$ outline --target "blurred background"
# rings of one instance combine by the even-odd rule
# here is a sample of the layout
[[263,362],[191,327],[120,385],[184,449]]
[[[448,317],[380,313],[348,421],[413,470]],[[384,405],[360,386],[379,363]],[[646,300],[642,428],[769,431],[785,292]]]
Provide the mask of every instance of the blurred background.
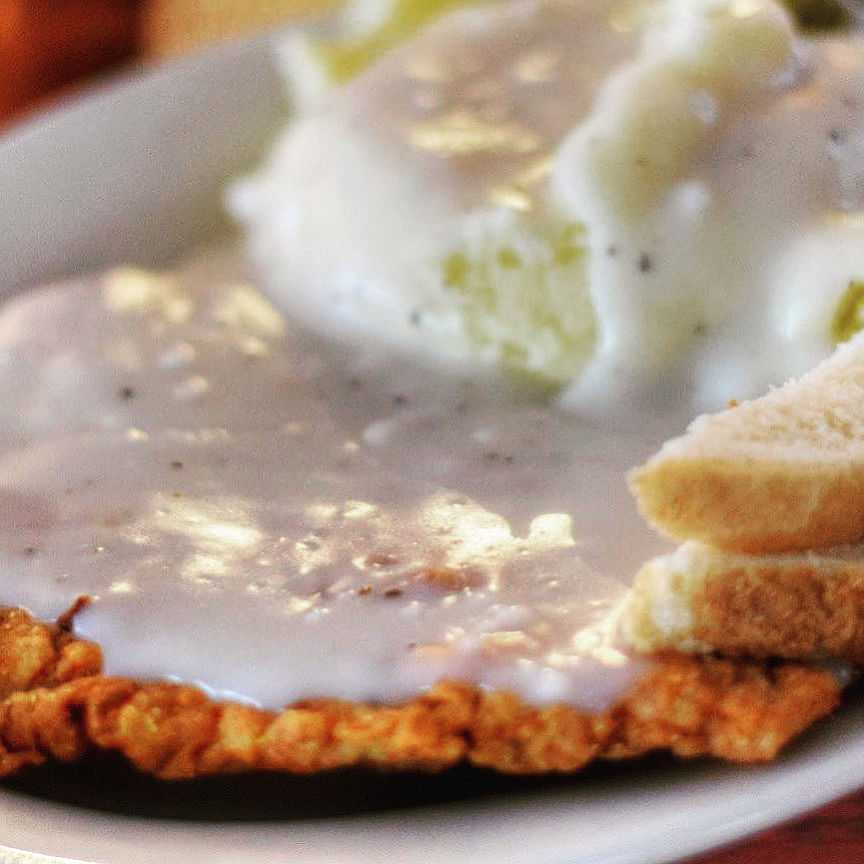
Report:
[[[211,42],[278,24],[336,4],[340,0],[0,0],[0,130],[125,67],[151,63],[187,52]],[[804,24],[819,27],[836,25],[860,8],[862,0],[784,0]]]
[[0,0],[0,130],[123,68],[185,53],[209,42],[265,27],[327,7],[332,0]]

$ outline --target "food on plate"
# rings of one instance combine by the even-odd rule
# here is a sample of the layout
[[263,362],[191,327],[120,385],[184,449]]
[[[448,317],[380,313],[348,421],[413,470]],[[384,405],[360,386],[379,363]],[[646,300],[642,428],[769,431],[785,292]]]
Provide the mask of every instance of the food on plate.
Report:
[[709,754],[737,761],[762,761],[834,707],[847,674],[808,662],[638,653],[619,630],[633,572],[670,548],[639,516],[624,479],[698,410],[750,395],[814,365],[859,329],[857,281],[864,266],[859,219],[864,43],[855,35],[803,36],[783,7],[771,0],[661,0],[645,3],[516,0],[454,12],[421,29],[444,5],[392,4],[365,32],[385,31],[363,73],[334,85],[333,46],[351,47],[351,31],[289,48],[284,56],[301,104],[266,165],[228,193],[256,268],[252,278],[236,249],[206,250],[169,274],[125,269],[18,294],[0,307],[0,596],[2,615],[0,770],[9,773],[47,758],[78,759],[94,747],[120,750],[140,768],[167,778],[252,769],[306,772],[352,764],[439,769],[463,761],[511,772],[573,771],[597,757],[620,758],[664,747],[682,756]]
[[310,37],[302,34],[289,41],[289,49],[306,48],[309,52],[306,58],[312,68],[306,72],[320,75],[320,86],[343,83],[357,76],[392,48],[412,36],[447,13],[465,6],[477,5],[484,0],[390,0],[382,3],[378,0],[359,0],[343,8],[333,35]]
[[[448,14],[342,87],[325,89],[286,129],[262,170],[232,190],[231,206],[247,230],[249,250],[271,299],[307,325],[362,344],[382,341],[407,354],[476,374],[478,367],[497,366],[561,392],[564,405],[583,414],[632,416],[638,404],[650,411],[715,410],[730,399],[745,399],[810,368],[834,350],[833,317],[864,267],[859,220],[862,42],[847,32],[805,38],[778,2],[735,4],[722,0],[578,3],[550,1],[485,5]],[[314,53],[291,53],[291,83],[304,90]]]
[[671,537],[701,541],[728,551],[766,553],[825,548],[864,541],[864,339],[860,335],[839,348],[833,356],[800,379],[792,381],[762,397],[696,420],[685,435],[667,442],[656,455],[631,475],[631,483],[644,517]]
[[355,765],[383,768],[439,770],[464,762],[509,773],[574,772],[595,758],[622,759],[663,748],[687,758],[708,754],[736,762],[762,762],[772,759],[786,742],[836,707],[840,688],[835,676],[815,668],[790,663],[767,667],[763,664],[671,655],[660,660],[614,708],[593,714],[567,704],[531,705],[512,693],[494,692],[462,683],[444,682],[400,705],[367,705],[331,699],[308,700],[281,711],[264,711],[247,705],[215,703],[198,689],[165,683],[143,684],[127,679],[98,676],[99,648],[32,621],[23,612],[0,611],[0,764],[0,778],[48,759],[74,761],[96,748],[121,752],[139,769],[169,780],[254,770],[306,773]]
[[7,773],[44,758],[77,759],[94,747],[121,749],[140,767],[169,777],[250,768],[308,771],[341,764],[441,767],[464,759],[510,771],[574,770],[592,758],[670,748],[681,755],[711,753],[740,761],[762,761],[837,703],[840,678],[806,665],[635,656],[618,643],[613,627],[630,571],[661,545],[634,512],[622,477],[634,454],[653,447],[646,431],[596,434],[580,419],[515,393],[505,382],[475,382],[339,347],[286,321],[244,278],[234,256],[210,252],[175,273],[162,275],[127,270],[25,293],[6,302],[0,314],[0,383],[8,401],[2,424],[2,598],[45,622],[61,616],[56,630],[20,613],[4,612],[2,733]]
[[638,573],[622,616],[622,628],[629,643],[643,651],[678,650],[699,653],[720,652],[726,656],[781,657],[800,659],[835,658],[860,666],[864,660],[864,549],[859,546],[786,554],[752,555],[722,551],[697,542],[687,542],[673,552],[647,562]]
[[[861,511],[864,471],[861,450],[864,435],[860,407],[864,377],[864,336],[858,334],[810,373],[758,399],[697,419],[685,436],[670,441],[630,478],[644,515],[670,535],[689,540],[675,551],[651,560],[640,569],[621,618],[629,642],[643,650],[675,649],[754,657],[839,658],[860,665],[864,659],[864,523]],[[842,324],[850,313],[841,308],[837,321]]]

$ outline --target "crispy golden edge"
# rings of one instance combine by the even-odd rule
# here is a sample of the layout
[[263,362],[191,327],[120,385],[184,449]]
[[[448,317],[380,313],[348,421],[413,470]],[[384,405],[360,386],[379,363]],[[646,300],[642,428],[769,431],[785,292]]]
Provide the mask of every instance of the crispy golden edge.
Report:
[[101,650],[95,644],[78,639],[61,623],[59,627],[37,623],[23,610],[0,607],[0,699],[4,699],[17,692],[40,688],[52,688],[72,680],[100,674],[102,666]]
[[464,762],[513,774],[577,771],[595,758],[625,758],[664,748],[681,757],[711,755],[737,762],[768,762],[791,739],[832,710],[839,702],[839,687],[830,673],[790,663],[777,666],[671,654],[662,657],[626,697],[609,711],[591,715],[562,704],[536,708],[505,692],[486,692],[466,684],[445,681],[423,695],[399,706],[379,706],[328,700],[304,701],[277,713],[211,700],[196,688],[162,683],[143,683],[100,675],[101,653],[97,646],[35,621],[20,610],[0,609],[0,776],[10,776],[22,768],[52,760],[72,763],[95,749],[118,751],[140,770],[167,780],[245,771],[307,773],[358,765],[382,769],[440,770]]

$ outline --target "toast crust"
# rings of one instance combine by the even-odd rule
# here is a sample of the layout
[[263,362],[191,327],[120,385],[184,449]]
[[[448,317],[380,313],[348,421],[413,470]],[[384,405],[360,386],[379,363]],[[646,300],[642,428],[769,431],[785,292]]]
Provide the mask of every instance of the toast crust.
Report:
[[663,533],[677,540],[697,540],[724,550],[753,554],[766,554],[823,549],[864,541],[864,334],[857,335],[804,376],[751,401],[739,403],[722,412],[697,418],[683,436],[670,440],[647,463],[630,474],[630,484],[644,518]]
[[1,609],[0,626],[0,777],[50,760],[75,761],[98,749],[118,751],[140,770],[167,780],[249,771],[270,771],[303,774],[357,765],[378,769],[418,769],[438,771],[463,762],[513,774],[577,771],[596,758],[622,759],[664,748],[683,758],[710,755],[741,763],[771,761],[786,743],[837,706],[841,688],[832,674],[796,663],[768,664],[665,654],[620,702],[606,712],[590,715],[565,705],[531,706],[509,693],[489,692],[459,682],[445,682],[399,706],[379,706],[326,699],[302,702],[276,713],[212,700],[196,688],[162,683],[146,683],[101,675],[100,648],[35,620],[19,609]]
[[661,533],[673,539],[702,541],[723,550],[753,554],[767,554],[825,548],[858,542],[864,535],[864,470],[837,463],[795,463],[748,459],[677,458],[663,455],[663,451],[629,476],[630,484],[643,517]]
[[[835,658],[858,665],[864,664],[864,559],[830,558],[816,555],[767,558],[730,555],[688,543],[689,557],[679,566],[672,555],[646,563],[637,576],[623,619],[628,640],[641,651],[672,649],[700,652],[717,651],[725,655],[756,658],[779,657],[789,659]],[[658,611],[674,609],[676,613],[658,621]]]

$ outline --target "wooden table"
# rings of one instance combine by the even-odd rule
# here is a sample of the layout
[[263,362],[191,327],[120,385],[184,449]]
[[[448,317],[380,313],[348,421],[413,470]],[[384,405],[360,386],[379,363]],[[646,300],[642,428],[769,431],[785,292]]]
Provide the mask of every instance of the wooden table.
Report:
[[[181,52],[205,40],[243,29],[245,16],[254,24],[268,23],[287,11],[302,12],[325,4],[328,0],[149,0],[149,7],[141,0],[0,0],[0,125],[21,115],[84,77],[97,74],[129,60],[143,49],[152,55],[165,56]],[[690,860],[689,864],[864,864],[864,790],[809,816],[722,851]],[[178,9],[185,9],[182,27],[180,19],[171,13]],[[196,19],[201,21],[200,32],[196,31]]]
[[30,111],[43,100],[68,86],[128,60],[137,51],[139,0],[0,0],[0,127]]
[[767,831],[749,840],[721,851],[689,860],[686,864],[862,864],[864,860],[864,789],[780,828]]

